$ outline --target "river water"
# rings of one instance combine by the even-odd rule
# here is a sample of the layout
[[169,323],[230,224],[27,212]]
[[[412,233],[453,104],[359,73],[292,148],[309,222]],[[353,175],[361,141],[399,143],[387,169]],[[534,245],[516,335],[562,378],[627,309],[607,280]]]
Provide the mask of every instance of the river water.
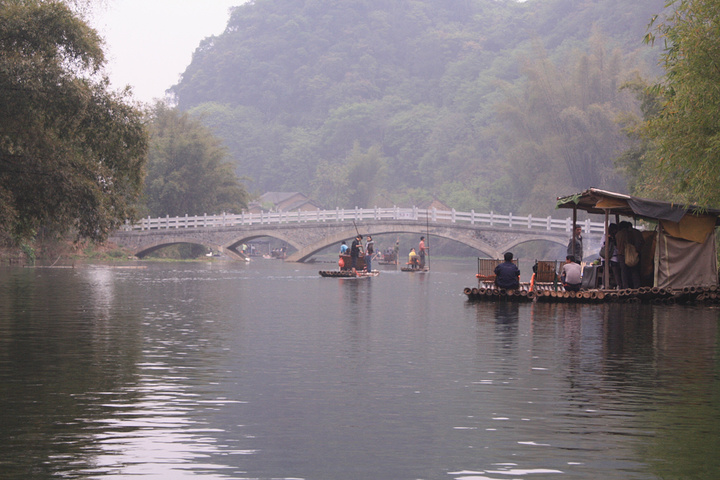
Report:
[[461,289],[474,285],[474,260],[433,262],[430,274],[384,271],[377,278],[354,279],[321,278],[317,272],[332,266],[292,264],[263,259],[249,263],[157,263],[122,265],[80,265],[75,268],[0,268],[0,478],[5,479],[385,479],[389,480],[582,479],[720,479],[720,365],[718,353],[718,308],[674,306],[468,303]]

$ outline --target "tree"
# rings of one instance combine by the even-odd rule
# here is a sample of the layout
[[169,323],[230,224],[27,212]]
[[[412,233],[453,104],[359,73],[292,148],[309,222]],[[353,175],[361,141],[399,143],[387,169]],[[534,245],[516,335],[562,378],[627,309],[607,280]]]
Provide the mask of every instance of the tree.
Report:
[[616,166],[626,179],[630,193],[641,196],[649,196],[659,198],[668,198],[672,196],[666,184],[660,184],[656,181],[657,177],[656,170],[652,165],[654,161],[654,147],[652,141],[645,132],[648,121],[658,115],[662,99],[656,90],[649,88],[647,81],[638,77],[627,82],[620,88],[632,92],[639,102],[641,116],[631,112],[623,112],[618,119],[628,140],[628,147],[615,161]]
[[81,237],[102,241],[117,226],[134,215],[133,206],[140,192],[147,146],[147,140],[141,112],[127,101],[129,92],[110,93],[108,79],[101,73],[104,60],[100,36],[62,3],[33,0],[15,0],[0,3],[0,230],[19,242],[32,238],[40,230],[47,234],[63,234],[73,230]]
[[348,194],[350,206],[355,206],[363,208],[369,208],[373,206],[371,203],[377,193],[382,185],[387,175],[386,159],[382,156],[379,144],[372,146],[364,153],[357,141],[349,154],[346,163],[348,166]]
[[248,194],[235,174],[231,163],[226,162],[227,151],[218,138],[212,135],[208,129],[201,124],[199,120],[159,102],[153,110],[150,126],[150,151],[148,159],[148,173],[145,185],[146,204],[150,215],[163,216],[214,214],[225,212],[238,213],[247,206]]
[[656,179],[643,185],[644,191],[652,191],[658,186],[669,186],[677,200],[715,206],[720,206],[720,100],[720,68],[717,61],[720,56],[720,0],[683,0],[669,2],[668,6],[675,7],[664,20],[654,19],[655,32],[649,32],[646,41],[653,43],[658,36],[664,40],[665,49],[662,58],[665,74],[661,82],[652,88],[663,96],[659,114],[647,121],[645,131],[656,147],[647,164],[655,168],[658,175]]
[[563,59],[562,66],[541,54],[527,63],[524,71],[528,80],[522,88],[509,88],[507,98],[498,104],[498,118],[502,121],[493,128],[505,154],[501,164],[509,166],[503,169],[514,178],[524,202],[521,209],[536,214],[543,213],[536,209],[540,198],[547,198],[557,191],[578,191],[591,187],[623,190],[624,183],[615,170],[613,162],[624,140],[621,130],[615,121],[619,112],[631,110],[635,102],[629,92],[618,91],[617,86],[625,74],[617,51],[608,54],[602,35],[596,34],[593,38],[590,52],[575,51]]

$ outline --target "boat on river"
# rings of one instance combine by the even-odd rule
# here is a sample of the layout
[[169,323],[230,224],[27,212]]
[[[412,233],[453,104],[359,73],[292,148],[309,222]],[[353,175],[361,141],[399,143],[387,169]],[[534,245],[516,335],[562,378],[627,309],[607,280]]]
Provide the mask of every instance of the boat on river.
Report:
[[499,289],[493,286],[482,286],[475,288],[466,287],[463,292],[467,296],[468,300],[476,302],[483,301],[495,302],[499,301],[512,302],[559,303],[614,303],[637,304],[670,305],[679,304],[720,304],[720,292],[717,285],[695,286],[688,286],[681,289],[650,287],[642,287],[638,289],[594,289],[577,291],[566,291],[560,286],[556,289],[547,287],[530,290],[526,285],[521,284],[521,288],[517,290],[509,290]]
[[356,272],[352,271],[351,255],[344,254],[340,254],[338,262],[339,270],[333,270],[319,271],[319,274],[323,277],[350,278],[361,278],[377,276],[380,272],[377,270],[371,270],[369,273],[366,269],[366,265],[365,258],[362,256],[358,257],[356,263]]
[[350,270],[334,270],[330,271],[319,271],[320,276],[324,277],[341,278],[365,278],[377,276],[380,272],[377,270],[372,270],[370,273],[364,270],[354,273]]
[[[573,225],[568,228],[569,236],[576,226],[583,227],[577,220],[577,210],[605,216],[603,238],[607,238],[610,216],[614,215],[614,223],[619,224],[622,216],[636,223],[643,238],[639,256],[640,285],[635,288],[621,288],[602,263],[584,266],[580,291],[567,291],[558,281],[560,261],[535,261],[531,283],[521,283],[517,290],[502,290],[494,285],[493,267],[502,260],[478,259],[477,287],[467,287],[462,291],[471,301],[489,301],[601,303],[609,302],[663,304],[685,304],[689,303],[720,304],[720,287],[718,279],[716,244],[716,227],[720,225],[720,210],[694,205],[684,205],[647,199],[592,188],[580,193],[557,198],[556,208],[573,208]],[[605,241],[601,257],[611,258],[609,243]]]
[[429,272],[429,267],[426,266],[421,268],[419,267],[405,266],[407,267],[401,267],[400,271],[405,272],[415,272],[420,273]]
[[398,261],[397,254],[394,249],[389,248],[377,257],[377,263],[383,265],[397,265]]

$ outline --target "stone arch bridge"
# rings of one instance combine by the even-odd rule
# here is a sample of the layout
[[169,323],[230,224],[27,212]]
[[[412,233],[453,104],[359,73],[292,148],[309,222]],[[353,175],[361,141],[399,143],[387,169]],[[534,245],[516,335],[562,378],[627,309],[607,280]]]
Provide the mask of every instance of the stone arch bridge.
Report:
[[[502,258],[502,254],[520,244],[533,241],[545,241],[566,246],[571,235],[572,219],[543,218],[450,211],[427,210],[415,208],[405,209],[395,207],[390,209],[321,210],[306,212],[283,212],[256,214],[147,218],[134,225],[129,225],[109,236],[111,241],[141,257],[153,251],[170,245],[182,243],[199,244],[237,259],[243,259],[238,247],[260,237],[272,237],[291,245],[295,250],[285,261],[303,262],[318,252],[330,246],[355,237],[358,231],[363,235],[411,233],[451,239],[481,251],[490,258]],[[603,224],[587,220],[578,224],[583,227],[586,251],[598,251],[602,242]]]

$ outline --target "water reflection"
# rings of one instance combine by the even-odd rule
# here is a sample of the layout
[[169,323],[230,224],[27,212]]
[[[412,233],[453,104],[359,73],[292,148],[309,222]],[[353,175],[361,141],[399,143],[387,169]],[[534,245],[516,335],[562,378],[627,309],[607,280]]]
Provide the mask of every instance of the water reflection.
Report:
[[0,464],[3,478],[231,478],[441,478],[458,479],[553,478],[594,479],[719,478],[720,388],[718,357],[718,310],[675,306],[466,303],[461,293],[466,281],[435,262],[432,274],[389,272],[368,280],[320,279],[316,269],[270,262],[259,266],[152,265],[145,269],[90,268],[73,270],[0,270]]
[[[0,461],[3,479],[52,478],[58,475],[77,478],[143,475],[158,478],[179,478],[197,471],[214,472],[211,476],[237,475],[238,469],[227,465],[228,455],[246,455],[253,452],[234,443],[217,444],[218,429],[208,427],[205,416],[238,401],[217,395],[203,383],[197,386],[195,377],[203,371],[190,356],[188,335],[186,312],[181,311],[144,309],[145,298],[133,302],[136,291],[125,290],[125,279],[144,284],[148,277],[132,275],[121,269],[94,266],[73,270],[47,269],[20,269],[2,277],[0,299],[4,313],[0,319],[0,396],[3,413],[0,428]],[[206,378],[221,379],[217,371],[205,371]],[[211,454],[224,459],[222,463],[208,462]]]
[[[476,305],[478,328],[477,349],[478,365],[487,366],[488,345],[501,366],[497,370],[481,371],[475,383],[484,400],[493,399],[500,391],[509,396],[486,423],[485,432],[502,431],[503,424],[492,425],[490,419],[518,426],[507,412],[522,411],[524,423],[514,452],[505,457],[506,462],[479,469],[469,468],[450,473],[458,478],[496,478],[500,475],[548,474],[563,472],[577,478],[608,478],[618,469],[628,472],[624,478],[714,478],[720,471],[720,463],[711,455],[718,447],[720,392],[717,375],[718,312],[707,309],[630,305],[611,305],[595,306],[496,303]],[[545,458],[555,458],[555,462],[544,461],[536,455],[541,449]],[[537,469],[540,465],[553,468]]]
[[[107,417],[93,417],[78,419],[91,434],[91,452],[93,459],[93,466],[79,473],[90,475],[98,475],[107,478],[140,475],[158,478],[176,478],[195,477],[200,472],[207,478],[226,478],[240,473],[227,458],[233,455],[249,455],[254,453],[252,449],[243,449],[234,444],[220,444],[217,437],[224,430],[209,427],[202,417],[239,401],[223,398],[211,398],[194,392],[191,387],[182,383],[189,379],[184,374],[160,363],[139,365],[137,385],[128,386],[121,392],[99,392],[90,396],[106,399],[101,406],[107,413]],[[216,461],[222,456],[226,457],[223,464]]]

